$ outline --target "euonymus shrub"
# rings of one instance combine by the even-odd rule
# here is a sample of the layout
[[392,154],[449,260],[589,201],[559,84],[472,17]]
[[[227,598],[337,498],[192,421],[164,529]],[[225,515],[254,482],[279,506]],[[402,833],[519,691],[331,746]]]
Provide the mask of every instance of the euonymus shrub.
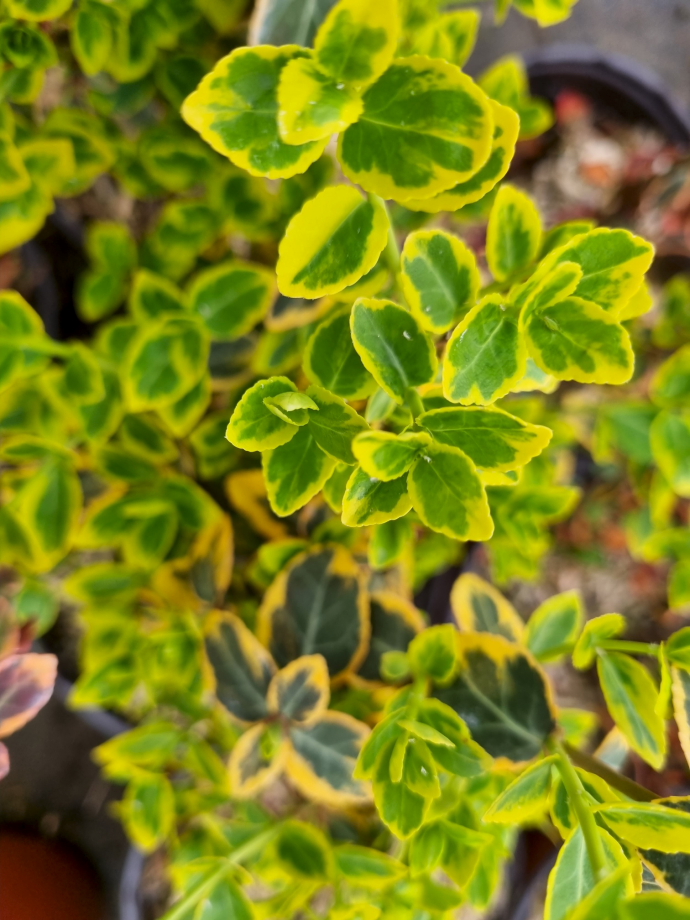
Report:
[[[669,679],[681,737],[685,738],[683,633],[659,648],[629,643],[615,614],[584,624],[578,598],[559,595],[537,610],[526,626],[500,594],[467,575],[453,590],[454,624],[427,629],[410,591],[457,557],[464,540],[488,540],[497,578],[534,577],[549,542],[548,526],[568,515],[579,497],[559,467],[572,435],[549,396],[565,380],[586,384],[622,384],[634,373],[628,321],[649,306],[643,283],[652,248],[631,233],[574,222],[545,231],[533,202],[504,179],[518,138],[538,135],[552,123],[548,106],[530,97],[521,63],[505,58],[474,83],[463,71],[479,22],[477,12],[410,0],[397,4],[263,2],[251,17],[250,46],[240,47],[244,7],[232,0],[106,4],[7,0],[0,25],[0,228],[3,253],[32,238],[62,198],[78,199],[104,172],[151,217],[144,227],[104,219],[90,223],[84,240],[89,262],[75,293],[81,319],[99,325],[92,342],[55,342],[18,292],[0,294],[0,561],[18,574],[12,600],[21,618],[47,630],[61,601],[77,605],[85,632],[73,706],[111,706],[140,724],[96,751],[107,777],[127,785],[118,811],[133,841],[146,852],[165,846],[175,900],[169,918],[322,916],[343,920],[450,918],[461,904],[490,908],[521,825],[551,826],[565,840],[548,889],[547,916],[682,917],[688,843],[683,799],[659,802],[616,770],[629,749],[656,768],[665,761]],[[577,666],[596,666],[615,730],[593,759],[581,751],[596,722],[586,711],[558,709],[541,665],[572,653]],[[5,702],[26,689],[42,700],[49,682],[17,651],[10,692],[0,696],[0,732],[8,730]],[[567,16],[570,2],[518,0],[517,9],[546,25]],[[485,251],[476,255],[456,233],[463,220],[489,217]],[[41,93],[56,75],[67,80],[71,95]]]

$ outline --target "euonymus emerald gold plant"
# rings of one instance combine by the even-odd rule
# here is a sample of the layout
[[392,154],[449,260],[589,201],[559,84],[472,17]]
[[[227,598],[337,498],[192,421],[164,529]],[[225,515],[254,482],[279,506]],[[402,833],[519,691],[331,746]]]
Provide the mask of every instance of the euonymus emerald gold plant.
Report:
[[[661,770],[668,753],[666,721],[672,714],[690,758],[690,660],[683,628],[662,644],[631,641],[624,617],[610,612],[587,621],[577,592],[557,593],[524,620],[494,587],[467,571],[452,588],[452,622],[430,627],[412,592],[460,558],[468,541],[486,542],[494,579],[535,578],[552,540],[548,527],[570,515],[581,493],[571,482],[569,448],[583,435],[560,405],[559,384],[604,386],[594,447],[604,458],[639,407],[613,395],[635,372],[636,321],[652,304],[645,279],[652,246],[630,232],[577,221],[546,229],[530,196],[505,180],[518,140],[541,135],[553,122],[548,104],[531,97],[521,61],[505,57],[474,82],[463,70],[479,28],[479,13],[428,2],[264,0],[252,12],[248,30],[241,1],[5,0],[0,15],[0,248],[4,254],[34,238],[56,207],[55,226],[83,229],[87,264],[74,291],[79,318],[95,326],[92,340],[58,341],[47,334],[25,277],[0,297],[0,590],[25,630],[48,631],[60,607],[83,627],[80,674],[70,704],[115,708],[133,727],[94,752],[107,777],[126,786],[118,811],[132,841],[146,853],[163,847],[172,891],[168,919],[329,917],[344,920],[452,918],[463,905],[491,911],[521,827],[538,827],[562,845],[548,882],[546,918],[680,918],[689,914],[690,806],[686,797],[658,800],[618,769],[631,756]],[[685,496],[683,349],[655,377],[654,461],[649,506],[630,526],[661,554],[682,544],[687,527],[673,518],[666,486]],[[600,722],[590,711],[557,706],[550,664],[566,661],[596,674],[613,727],[593,756],[585,752]],[[517,10],[547,26],[568,16],[570,0],[514,0]],[[20,676],[2,685],[0,733],[6,734],[8,703],[28,682],[43,701],[49,680]],[[666,343],[684,323],[682,306],[667,313],[657,333]],[[672,579],[674,597],[685,597],[683,558]],[[488,223],[481,244],[463,228]],[[499,20],[512,4],[495,3]]]

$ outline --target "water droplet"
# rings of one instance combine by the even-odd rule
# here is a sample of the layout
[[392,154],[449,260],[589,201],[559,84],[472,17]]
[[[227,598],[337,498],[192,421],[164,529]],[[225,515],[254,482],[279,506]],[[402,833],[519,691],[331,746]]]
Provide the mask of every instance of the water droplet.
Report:
[[403,333],[403,337],[408,340],[408,341],[412,339],[412,338],[408,331],[404,329]]

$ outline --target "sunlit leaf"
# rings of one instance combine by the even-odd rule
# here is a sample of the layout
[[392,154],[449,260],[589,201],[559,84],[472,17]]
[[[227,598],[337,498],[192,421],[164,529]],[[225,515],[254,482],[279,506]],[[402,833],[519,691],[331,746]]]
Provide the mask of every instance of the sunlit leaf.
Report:
[[469,248],[458,238],[439,230],[412,232],[406,240],[402,255],[402,280],[404,292],[413,314],[424,329],[437,334],[443,333],[460,321],[475,304],[480,284],[480,279],[475,257]]
[[279,288],[282,294],[291,297],[317,298],[340,291],[357,281],[373,268],[386,244],[388,235],[388,219],[383,205],[375,199],[365,199],[358,190],[348,185],[328,186],[306,203],[292,219],[281,242],[276,270]]
[[364,110],[358,121],[340,136],[338,154],[345,175],[368,191],[403,202],[407,199],[429,197],[446,190],[469,178],[483,166],[490,154],[493,131],[493,119],[488,99],[475,83],[455,66],[446,62],[421,56],[397,59],[379,79],[364,93]]
[[308,56],[307,51],[292,44],[279,48],[266,45],[255,47],[240,47],[219,61],[212,72],[206,75],[197,88],[185,101],[182,107],[182,116],[214,149],[251,174],[277,178],[285,178],[303,172],[322,154],[328,139],[296,146],[286,144],[280,137],[278,127],[278,87],[282,70],[289,61]]

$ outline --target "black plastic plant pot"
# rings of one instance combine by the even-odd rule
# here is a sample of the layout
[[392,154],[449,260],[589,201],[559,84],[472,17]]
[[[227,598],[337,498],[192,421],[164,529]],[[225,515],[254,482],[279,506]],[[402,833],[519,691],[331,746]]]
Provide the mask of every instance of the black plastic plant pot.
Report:
[[[11,771],[0,785],[0,916],[5,920],[32,920],[40,914],[67,920],[142,920],[141,889],[144,857],[131,846],[111,807],[122,791],[106,781],[91,756],[93,748],[129,727],[112,714],[98,710],[72,711],[64,704],[72,685],[59,676],[52,699],[40,713],[20,731],[4,740],[10,751]],[[18,870],[28,859],[36,864],[33,880],[31,864],[24,873]],[[48,915],[39,906],[48,903]]]
[[567,90],[579,92],[592,100],[598,111],[628,123],[642,123],[655,128],[673,144],[681,148],[690,148],[690,115],[676,99],[667,85],[649,68],[625,56],[601,51],[587,44],[554,44],[535,49],[524,55],[532,94],[554,101],[561,92]]

